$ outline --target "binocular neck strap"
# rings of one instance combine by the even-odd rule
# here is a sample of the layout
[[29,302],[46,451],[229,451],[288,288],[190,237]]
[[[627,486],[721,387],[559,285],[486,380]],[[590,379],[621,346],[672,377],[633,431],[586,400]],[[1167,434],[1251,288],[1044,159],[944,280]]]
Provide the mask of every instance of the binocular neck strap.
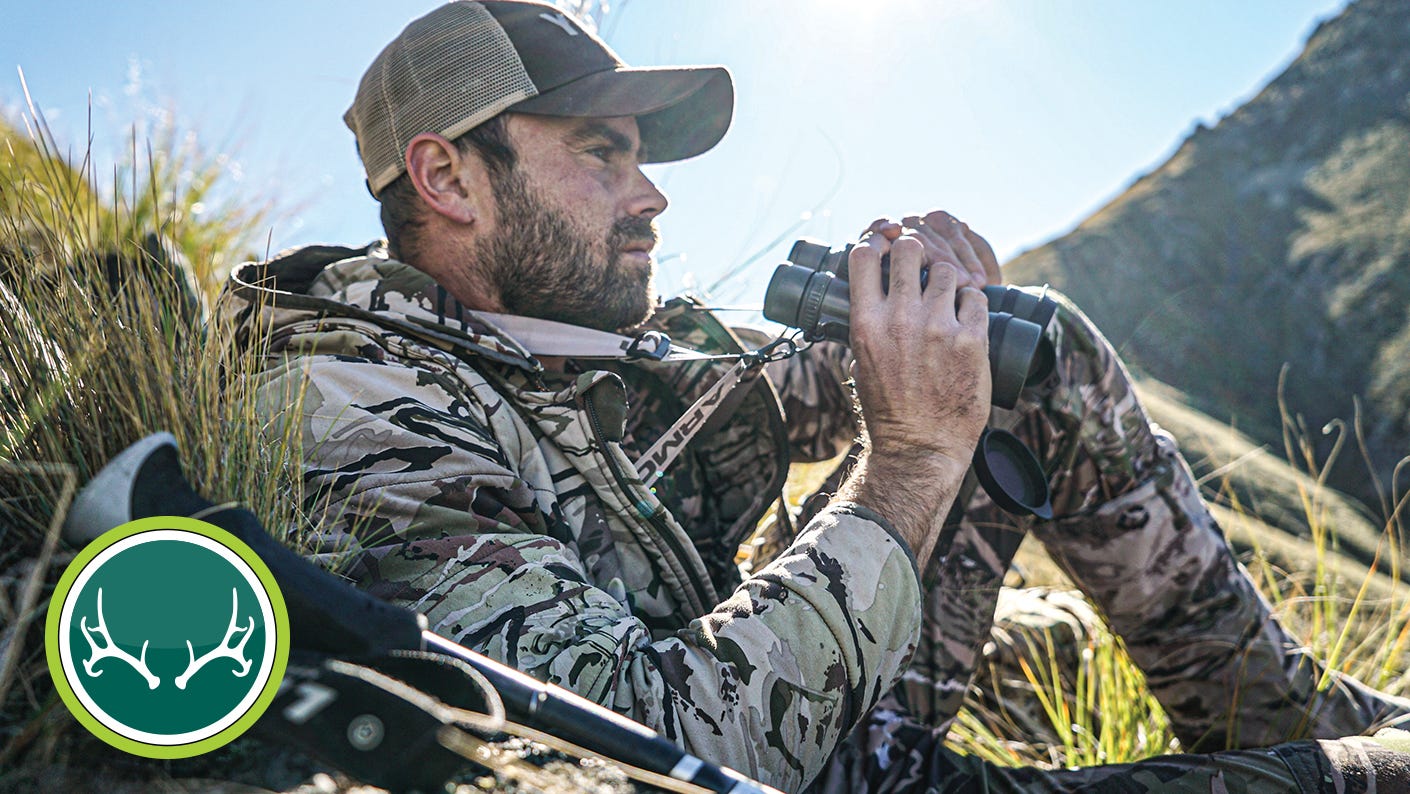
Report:
[[558,357],[578,359],[654,360],[667,362],[705,360],[720,358],[675,345],[667,335],[652,330],[634,337],[538,318],[482,312],[476,312],[535,357]]
[[762,372],[766,363],[788,357],[799,349],[791,341],[780,339],[757,351],[741,354],[711,355],[674,345],[666,334],[654,331],[631,337],[549,320],[512,315],[477,312],[534,356],[548,356],[583,359],[648,360],[664,362],[715,361],[736,360],[735,364],[670,427],[636,462],[636,469],[643,483],[649,486],[662,476],[692,439],[707,427],[712,429],[730,416],[748,391],[739,387],[753,382]]

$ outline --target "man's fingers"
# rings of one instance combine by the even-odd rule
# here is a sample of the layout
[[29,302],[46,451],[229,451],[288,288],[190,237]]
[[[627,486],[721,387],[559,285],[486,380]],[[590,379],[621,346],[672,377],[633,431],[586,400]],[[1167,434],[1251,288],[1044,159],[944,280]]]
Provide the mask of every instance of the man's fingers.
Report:
[[999,263],[992,247],[984,237],[975,232],[966,224],[944,210],[933,210],[924,217],[925,225],[936,228],[950,243],[964,262],[967,269],[974,273],[985,285],[1001,285],[1003,280]]
[[988,308],[987,296],[979,289],[968,287],[959,291],[957,298],[957,318],[962,326],[968,329],[981,328],[987,340]]
[[881,233],[865,235],[860,242],[851,249],[848,258],[849,298],[852,312],[866,311],[879,304],[882,299],[880,264],[882,255],[889,250],[890,244]]
[[926,225],[937,230],[946,240],[957,255],[965,269],[974,274],[981,283],[987,280],[984,266],[970,240],[965,234],[965,225],[945,211],[933,211],[925,217]]
[[916,220],[918,226],[943,242],[945,248],[953,253],[953,260],[966,274],[972,286],[981,287],[988,282],[984,265],[970,242],[963,233],[963,225],[949,213],[937,209]]
[[922,239],[926,247],[926,263],[947,262],[957,267],[961,266],[960,258],[956,250],[946,238],[935,228],[926,224],[920,217],[912,215],[905,218],[906,229]]
[[912,234],[907,234],[896,240],[891,246],[890,265],[890,295],[903,300],[917,300],[921,295],[920,273],[925,252],[924,244]]
[[883,235],[889,241],[894,241],[902,234],[903,230],[901,223],[889,218],[883,217],[874,221],[869,225],[864,234],[871,233]]
[[942,325],[949,325],[956,312],[955,300],[956,290],[962,285],[961,280],[968,278],[955,267],[947,263],[938,263],[930,267],[924,298],[927,305],[927,314],[940,321]]
[[966,238],[975,252],[984,268],[987,284],[994,285],[1001,285],[1003,281],[1000,264],[992,247],[986,239],[974,232],[965,224],[961,223],[960,225]]
[[915,214],[904,216],[900,221],[887,217],[878,218],[869,225],[865,233],[876,234],[893,243],[907,232],[915,234],[925,246],[924,266],[943,261],[963,271],[964,278],[977,287],[1003,284],[1000,265],[991,245],[986,240],[948,212],[941,210],[933,210],[922,216]]

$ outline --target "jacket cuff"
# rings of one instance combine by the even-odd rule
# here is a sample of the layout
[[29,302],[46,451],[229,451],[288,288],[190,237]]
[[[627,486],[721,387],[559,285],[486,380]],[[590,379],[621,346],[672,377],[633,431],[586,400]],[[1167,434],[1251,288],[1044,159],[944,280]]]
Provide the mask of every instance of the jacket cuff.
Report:
[[917,586],[921,587],[922,578],[917,560],[912,549],[890,522],[869,508],[854,502],[846,501],[838,501],[831,504],[819,513],[840,513],[853,516],[879,525],[894,541],[902,550],[906,557],[910,561],[912,570],[916,576]]

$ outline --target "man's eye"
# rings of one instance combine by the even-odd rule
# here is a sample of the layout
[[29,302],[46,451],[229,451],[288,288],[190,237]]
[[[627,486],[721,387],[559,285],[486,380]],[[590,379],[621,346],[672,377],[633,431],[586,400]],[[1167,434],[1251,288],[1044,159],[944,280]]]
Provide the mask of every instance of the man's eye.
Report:
[[605,162],[610,161],[615,154],[615,150],[610,147],[604,146],[590,148],[587,151],[588,154]]

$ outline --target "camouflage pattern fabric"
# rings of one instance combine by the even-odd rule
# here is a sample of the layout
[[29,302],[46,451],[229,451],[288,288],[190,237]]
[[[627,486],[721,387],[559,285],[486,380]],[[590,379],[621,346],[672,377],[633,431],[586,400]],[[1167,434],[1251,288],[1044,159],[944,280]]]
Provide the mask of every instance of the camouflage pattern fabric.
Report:
[[[414,270],[375,251],[338,262],[332,248],[238,270],[225,306],[242,321],[242,338],[263,335],[275,343],[263,390],[271,417],[302,391],[302,429],[313,510],[354,562],[351,573],[363,588],[426,613],[439,633],[615,708],[705,756],[788,790],[854,791],[935,790],[1131,790],[1290,791],[1331,781],[1349,791],[1405,757],[1355,741],[1296,742],[1276,749],[1154,759],[1141,764],[1070,771],[1002,770],[952,753],[942,743],[989,639],[1002,578],[1023,535],[1033,530],[1127,641],[1186,742],[1246,746],[1287,737],[1355,734],[1410,710],[1345,678],[1319,692],[1319,670],[1282,631],[1230,553],[1171,443],[1150,426],[1109,346],[1079,312],[1065,302],[1055,330],[1060,369],[993,422],[1023,435],[1051,474],[1058,519],[1039,525],[1013,520],[977,493],[922,589],[910,554],[877,517],[857,505],[829,505],[794,534],[780,521],[748,579],[731,565],[735,547],[777,496],[786,458],[825,459],[843,448],[855,435],[844,348],[822,345],[771,369],[748,396],[731,422],[696,441],[656,488],[644,488],[630,464],[726,366],[581,362],[564,377],[546,374],[524,350]],[[708,314],[675,302],[652,321],[678,341],[711,351],[739,350],[740,340]]]
[[[1075,306],[1058,296],[1061,307],[1050,334],[1058,353],[1058,368],[1046,382],[1030,386],[1013,412],[996,411],[992,423],[1012,429],[1037,453],[1050,477],[1056,516],[1052,521],[1018,520],[1000,511],[979,491],[968,506],[952,547],[940,557],[934,584],[927,591],[920,644],[900,686],[850,735],[813,789],[819,791],[1299,791],[1365,791],[1380,772],[1381,787],[1410,782],[1410,757],[1357,738],[1334,741],[1407,718],[1410,701],[1378,693],[1348,677],[1332,674],[1318,687],[1325,670],[1282,627],[1235,557],[1201,499],[1194,478],[1169,437],[1153,426],[1137,400],[1128,375],[1105,339]],[[1185,747],[1203,750],[1261,747],[1292,739],[1323,738],[1256,750],[1162,757],[1134,764],[1053,771],[999,768],[945,749],[942,742],[972,680],[986,642],[1023,642],[1025,620],[1011,618],[1025,609],[1068,628],[1075,643],[1095,616],[1069,603],[1055,609],[1048,594],[1009,592],[1008,622],[992,625],[1004,573],[1026,532],[1033,532],[1126,643]]]
[[[779,556],[742,582],[730,562],[738,544],[778,495],[787,464],[787,440],[773,387],[762,377],[728,424],[692,442],[686,466],[653,490],[642,485],[631,462],[665,427],[655,420],[706,390],[728,363],[635,366],[625,376],[582,361],[569,375],[550,375],[517,344],[456,302],[418,271],[376,253],[330,264],[331,250],[300,253],[272,264],[242,266],[222,307],[240,323],[239,339],[270,338],[274,347],[261,390],[270,417],[300,423],[313,511],[327,537],[353,558],[349,574],[370,592],[426,614],[435,632],[600,702],[659,731],[697,754],[791,791],[815,776],[839,740],[896,681],[914,649],[920,621],[919,573],[908,549],[872,512],[855,505],[835,504],[803,528]],[[738,339],[707,313],[674,303],[654,320],[678,341],[719,352],[739,351]],[[302,414],[280,412],[301,393]]]
[[1390,748],[1387,743],[1371,737],[1299,741],[1262,749],[1229,750],[1216,753],[1165,755],[1133,763],[1058,770],[998,766],[946,748],[943,733],[922,724],[887,697],[840,747],[831,765],[809,790],[818,794],[854,794],[858,792],[950,792],[1007,794],[1058,793],[1135,794],[1149,792],[1179,794],[1380,794],[1410,791],[1410,755]]
[[[1057,331],[1062,370],[1038,392],[1017,427],[1043,455],[1060,498],[1055,521],[1037,523],[1031,528],[1053,556],[1105,616],[1112,629],[1123,638],[1186,748],[1257,747],[1306,736],[1327,738],[1360,733],[1410,713],[1410,700],[1385,696],[1341,675],[1325,673],[1300,642],[1288,635],[1229,548],[1223,534],[1199,496],[1198,485],[1171,438],[1154,427],[1138,403],[1129,378],[1107,342],[1075,307],[1065,302]],[[1076,389],[1064,384],[1091,384]]]

